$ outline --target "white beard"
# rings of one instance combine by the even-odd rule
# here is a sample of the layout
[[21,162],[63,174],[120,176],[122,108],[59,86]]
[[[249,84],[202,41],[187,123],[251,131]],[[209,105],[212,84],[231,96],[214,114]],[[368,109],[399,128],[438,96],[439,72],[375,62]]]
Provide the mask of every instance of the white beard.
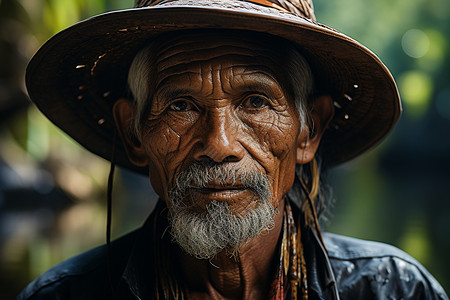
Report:
[[[239,172],[239,169],[231,168],[221,165],[210,166],[201,164],[195,164],[178,175],[174,186],[169,193],[169,218],[172,238],[189,254],[199,259],[212,259],[219,253],[229,247],[238,252],[238,246],[250,239],[264,232],[271,230],[274,226],[274,217],[277,212],[271,202],[270,182],[268,176],[258,172]],[[256,208],[247,210],[244,216],[234,214],[229,207],[227,202],[221,201],[212,201],[206,206],[206,211],[200,213],[193,211],[186,201],[196,201],[188,198],[187,193],[190,187],[204,187],[211,182],[219,182],[223,184],[239,182],[247,188],[251,189],[255,193],[257,204]]]

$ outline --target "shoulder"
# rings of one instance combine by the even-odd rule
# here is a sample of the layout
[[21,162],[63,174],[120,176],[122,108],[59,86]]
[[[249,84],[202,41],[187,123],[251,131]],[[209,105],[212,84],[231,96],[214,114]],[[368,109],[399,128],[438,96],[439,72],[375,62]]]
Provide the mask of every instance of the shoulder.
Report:
[[[54,266],[42,274],[28,285],[18,296],[16,300],[35,299],[101,299],[105,298],[104,291],[109,289],[103,288],[109,286],[107,269],[107,247],[103,245],[85,252],[60,263]],[[120,278],[121,273],[126,263],[130,249],[133,244],[135,233],[131,233],[111,243],[112,262],[112,274],[116,281]],[[98,294],[103,292],[103,295]]]
[[418,262],[413,258],[401,250],[392,246],[383,243],[361,240],[329,233],[324,233],[324,240],[335,276],[339,292],[343,299],[448,299],[443,289],[430,273]]

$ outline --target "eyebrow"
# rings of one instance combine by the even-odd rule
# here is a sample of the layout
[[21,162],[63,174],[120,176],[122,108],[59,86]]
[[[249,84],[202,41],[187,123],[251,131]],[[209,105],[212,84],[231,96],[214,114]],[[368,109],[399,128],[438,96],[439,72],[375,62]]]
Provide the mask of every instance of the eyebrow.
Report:
[[231,83],[231,89],[240,88],[244,88],[250,91],[257,91],[262,92],[267,95],[274,93],[272,88],[275,84],[280,90],[283,94],[285,92],[282,85],[272,76],[264,72],[256,71],[257,72],[247,73],[250,75],[258,74],[264,76],[260,76],[258,80],[246,79],[244,84],[240,79],[237,83]]
[[191,89],[183,88],[176,88],[165,86],[164,86],[157,90],[156,94],[159,98],[163,100],[167,100],[174,99],[187,94],[191,94],[193,92]]
[[[248,90],[251,91],[255,91],[262,92],[266,94],[270,94],[272,91],[268,84],[265,84],[259,81],[255,82],[253,82],[249,84],[239,84],[237,85],[241,88],[244,87]],[[280,87],[281,89],[281,86]]]

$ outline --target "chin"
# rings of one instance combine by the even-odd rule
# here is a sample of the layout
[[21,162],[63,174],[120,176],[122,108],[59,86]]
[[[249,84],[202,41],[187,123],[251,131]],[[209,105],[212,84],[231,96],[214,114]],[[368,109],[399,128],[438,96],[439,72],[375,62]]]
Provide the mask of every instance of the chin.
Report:
[[206,210],[201,213],[197,213],[183,206],[173,207],[169,209],[169,220],[171,228],[170,231],[173,239],[184,251],[198,259],[213,259],[218,253],[232,249],[231,254],[238,250],[240,245],[257,236],[267,232],[274,228],[274,217],[277,211],[269,201],[261,202],[255,209],[246,209],[247,213],[243,216],[234,214],[227,202],[212,201],[206,206]]

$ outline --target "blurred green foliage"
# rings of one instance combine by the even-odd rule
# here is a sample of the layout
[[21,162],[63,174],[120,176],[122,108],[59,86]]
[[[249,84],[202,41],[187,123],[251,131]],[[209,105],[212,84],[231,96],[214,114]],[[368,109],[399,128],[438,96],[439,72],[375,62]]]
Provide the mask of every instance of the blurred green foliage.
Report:
[[[327,230],[362,238],[378,240],[395,244],[419,259],[438,279],[448,291],[450,287],[450,256],[450,203],[446,188],[450,181],[450,141],[448,133],[450,126],[450,89],[449,74],[450,6],[446,0],[315,0],[316,14],[319,21],[340,30],[372,49],[387,65],[397,80],[405,110],[403,118],[389,139],[373,151],[331,172],[330,179],[335,189],[336,203]],[[107,166],[105,162],[87,153],[53,126],[27,102],[23,80],[25,67],[32,55],[50,36],[82,19],[107,11],[132,7],[132,0],[0,0],[0,106],[2,113],[0,132],[0,158],[13,167],[26,164],[45,168],[53,173],[56,183],[71,200],[56,216],[43,212],[32,214],[33,218],[51,219],[49,231],[32,231],[28,222],[14,228],[11,234],[0,240],[0,275],[0,290],[0,298],[11,298],[33,278],[52,265],[96,244],[103,243],[105,210],[103,203]],[[126,187],[137,182],[129,179],[132,175],[122,171],[116,180],[115,229],[116,236],[140,224],[150,208],[146,201],[127,201],[131,190],[125,191]]]
[[334,187],[336,203],[328,230],[357,237],[382,241],[396,245],[414,256],[426,266],[448,290],[450,286],[449,258],[450,248],[450,207],[447,187],[450,182],[450,84],[448,77],[450,69],[449,49],[450,37],[450,7],[447,0],[315,0],[317,17],[320,21],[348,34],[375,52],[388,67],[396,79],[403,103],[404,111],[401,121],[388,139],[375,150],[333,171],[330,176]]

